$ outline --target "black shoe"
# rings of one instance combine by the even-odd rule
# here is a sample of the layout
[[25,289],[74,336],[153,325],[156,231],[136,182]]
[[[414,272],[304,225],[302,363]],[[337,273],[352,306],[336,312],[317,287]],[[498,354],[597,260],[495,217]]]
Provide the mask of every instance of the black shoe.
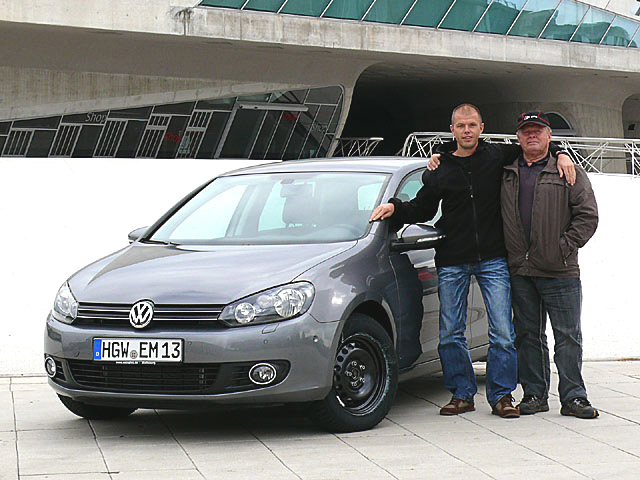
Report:
[[560,413],[565,416],[574,416],[580,418],[587,419],[594,418],[598,417],[598,412],[590,403],[586,398],[579,397],[573,399],[562,405]]
[[522,400],[517,407],[521,415],[529,415],[534,414],[540,412],[544,412],[549,411],[548,403],[546,399],[542,399],[534,395],[525,395]]

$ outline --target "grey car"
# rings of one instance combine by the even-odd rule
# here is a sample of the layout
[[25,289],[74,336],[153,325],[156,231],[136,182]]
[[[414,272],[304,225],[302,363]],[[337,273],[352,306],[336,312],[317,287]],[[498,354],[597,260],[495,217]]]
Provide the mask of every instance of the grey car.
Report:
[[[60,287],[45,326],[44,361],[50,385],[70,412],[89,419],[123,417],[140,408],[181,408],[217,404],[300,403],[318,423],[335,432],[369,429],[384,419],[393,402],[399,378],[438,371],[438,299],[433,247],[447,238],[431,225],[409,225],[396,233],[387,222],[368,223],[372,209],[391,196],[411,199],[420,187],[425,160],[398,158],[349,158],[274,163],[230,172],[211,180],[188,195],[150,227],[130,232],[130,245],[79,270]],[[476,285],[470,291],[467,339],[474,361],[487,357],[487,320]]]

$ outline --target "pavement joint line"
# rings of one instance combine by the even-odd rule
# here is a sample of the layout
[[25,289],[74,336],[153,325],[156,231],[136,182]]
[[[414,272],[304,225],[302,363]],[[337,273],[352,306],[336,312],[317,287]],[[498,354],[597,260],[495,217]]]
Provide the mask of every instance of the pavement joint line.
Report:
[[251,430],[246,427],[246,425],[242,425],[245,429],[269,451],[282,465],[300,480],[303,480],[301,476],[290,467],[274,452],[272,448],[267,445]]
[[[405,427],[390,419],[388,420],[390,421],[419,439],[443,452],[453,458],[461,462],[466,465],[479,471],[493,479],[497,478],[486,472],[482,469],[447,451],[443,448],[431,442],[422,436],[412,431]],[[441,406],[432,401],[409,392],[402,390],[405,393],[416,398],[420,399],[437,407]],[[475,423],[464,417],[458,416],[460,418],[471,423]]]
[[[585,432],[571,428],[565,424],[556,423],[549,419],[542,417],[541,418],[545,421],[552,423],[556,425],[561,426],[567,430],[580,435],[586,438],[597,441],[597,442],[608,446],[624,453],[632,456],[636,458],[640,459],[640,455],[627,451],[616,446],[608,443],[597,438],[592,436]],[[636,422],[604,410],[598,409],[600,411],[621,419],[631,422],[640,426],[640,422]],[[585,419],[585,421],[591,421],[595,420],[597,423],[597,419]],[[576,418],[576,420],[581,420],[579,419]]]
[[20,478],[20,455],[18,445],[18,436],[17,421],[15,404],[14,393],[15,392],[11,391],[12,411],[13,415],[14,429],[15,444],[16,454],[16,469],[17,477]]
[[368,457],[362,452],[349,443],[344,439],[339,436],[334,434],[335,437],[350,448],[352,449],[368,461],[379,468],[387,473],[392,477],[397,480],[398,480],[398,477],[396,476],[388,470],[373,460]]
[[507,437],[504,435],[494,431],[490,428],[486,426],[479,424],[471,419],[464,419],[471,423],[478,426],[507,441],[515,444],[529,451],[554,463],[562,466],[586,478],[591,478],[579,471],[561,462],[554,459],[523,444],[514,439]]
[[152,410],[158,418],[161,424],[168,430],[172,437],[176,442],[185,454],[195,469],[202,478],[206,480],[206,476],[200,471],[198,467],[184,447],[175,435],[175,433],[171,430],[170,426],[169,426],[158,412],[157,409]]
[[620,393],[620,394],[640,399],[640,396],[633,394],[631,394],[614,389],[610,387],[605,386],[605,384],[600,384],[599,386],[606,389],[616,393]]
[[22,475],[18,478],[21,479],[26,478],[49,477],[52,475],[60,476],[61,475],[77,475],[94,474],[98,473],[99,474],[105,474],[110,475],[110,473],[114,473],[118,474],[121,472],[117,471],[110,472],[108,471],[79,471],[81,472],[74,471],[74,472],[50,473],[38,473]]
[[[507,437],[493,430],[487,426],[478,423],[469,418],[459,415],[458,417],[487,431],[509,442],[515,443],[517,445],[556,464],[561,465],[586,478],[590,478],[589,477],[567,465],[536,451],[529,447],[513,439]],[[461,459],[458,459],[490,476],[491,476],[480,468]],[[432,404],[437,405],[429,400],[423,399]],[[448,453],[455,458],[455,456],[447,452]],[[544,420],[549,421],[549,420],[543,418]],[[426,440],[428,444],[431,443]],[[423,438],[417,435],[419,438]]]
[[93,426],[90,420],[86,420],[94,438],[94,440],[99,451],[104,465],[106,470],[106,472],[109,476],[110,479],[113,480],[113,478],[111,474],[112,473],[110,468],[107,462],[101,447],[99,443],[97,435]]
[[405,430],[415,437],[443,452],[447,455],[474,469],[475,469],[495,480],[498,480],[493,476],[486,472],[482,469],[447,451],[441,447],[431,442],[422,436],[414,432],[392,420],[387,419],[399,427]]

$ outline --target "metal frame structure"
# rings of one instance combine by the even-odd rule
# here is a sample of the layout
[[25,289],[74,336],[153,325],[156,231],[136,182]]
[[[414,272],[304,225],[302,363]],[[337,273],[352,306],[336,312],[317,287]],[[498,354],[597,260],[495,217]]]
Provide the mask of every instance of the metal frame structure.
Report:
[[[605,173],[609,164],[623,160],[629,166],[628,170],[631,175],[640,177],[640,139],[608,138],[554,136],[552,140],[571,153],[575,161],[588,172]],[[415,157],[430,157],[435,151],[434,147],[445,142],[453,139],[453,134],[445,132],[417,132],[409,135],[406,139],[402,151],[402,156]],[[516,135],[496,134],[485,134],[480,137],[490,143],[504,143],[509,144],[518,142]]]
[[71,157],[79,137],[82,125],[78,124],[61,123],[58,128],[57,133],[51,147],[49,155],[51,157]]
[[143,137],[139,145],[136,157],[141,158],[156,158],[162,142],[162,140],[166,133],[172,115],[168,114],[159,114],[153,113],[148,122],[144,131]]
[[121,119],[107,119],[103,127],[94,151],[94,157],[111,158],[115,157],[120,146],[127,124],[127,120]]
[[189,120],[189,122],[182,138],[176,154],[176,158],[196,158],[197,154],[210,122],[213,117],[214,110],[200,110],[194,109]]
[[337,146],[333,154],[334,157],[370,156],[375,148],[384,139],[381,137],[345,137],[343,138],[338,138]]
[[8,133],[7,138],[2,155],[6,157],[25,157],[29,149],[35,130],[27,128],[12,128]]

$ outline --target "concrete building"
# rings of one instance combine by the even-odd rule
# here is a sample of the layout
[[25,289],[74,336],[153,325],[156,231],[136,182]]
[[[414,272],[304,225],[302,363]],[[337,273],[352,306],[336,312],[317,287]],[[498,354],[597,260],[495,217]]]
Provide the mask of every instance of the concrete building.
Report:
[[[446,131],[452,106],[464,102],[476,103],[482,109],[488,133],[511,133],[518,113],[536,107],[553,113],[555,131],[588,137],[640,137],[640,2],[633,0],[592,0],[588,3],[570,0],[202,0],[69,0],[0,0],[0,156],[219,158],[285,159],[331,155],[340,136],[384,136],[376,154],[394,154],[410,131]],[[611,169],[624,171],[624,161]]]

